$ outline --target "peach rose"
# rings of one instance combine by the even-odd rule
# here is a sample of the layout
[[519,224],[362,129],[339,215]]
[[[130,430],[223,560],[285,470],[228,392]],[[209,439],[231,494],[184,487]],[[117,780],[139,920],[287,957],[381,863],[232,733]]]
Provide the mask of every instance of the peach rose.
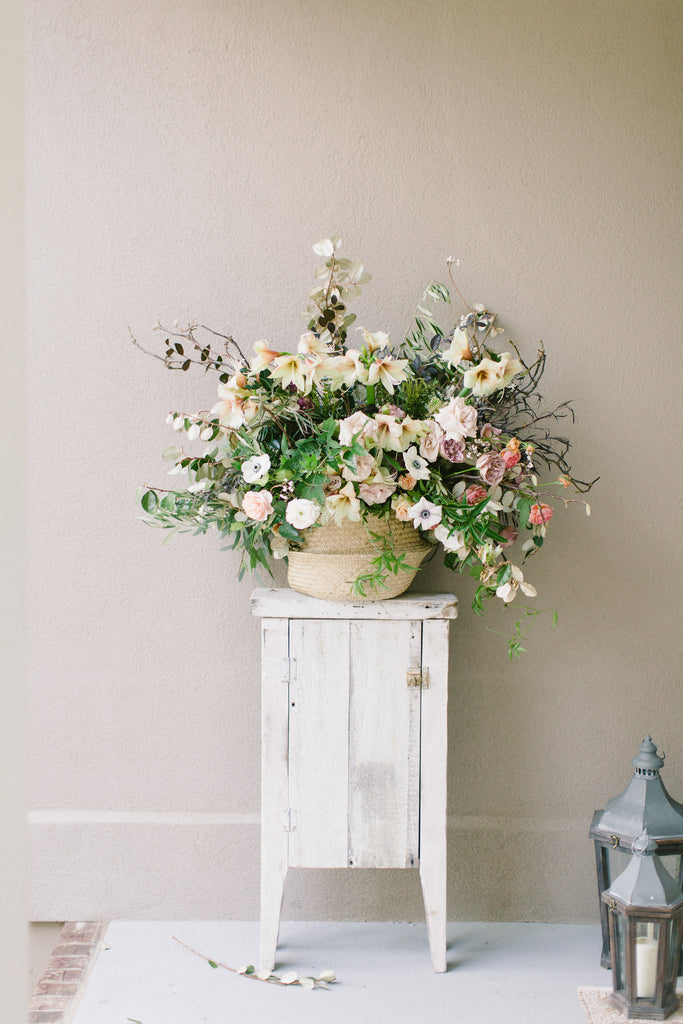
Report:
[[532,505],[529,514],[529,522],[538,526],[543,525],[549,521],[554,513],[554,511],[552,507],[546,504],[541,503]]
[[507,448],[500,453],[500,456],[505,463],[506,467],[509,469],[519,463],[520,459],[520,454],[518,450],[514,450]]
[[409,512],[412,507],[412,503],[407,500],[404,496],[396,496],[392,501],[392,508],[397,519],[402,522],[406,522],[410,521],[410,517]]
[[262,490],[258,491],[250,490],[244,496],[242,503],[242,509],[249,518],[255,521],[260,522],[265,521],[273,511],[272,500],[272,493],[267,490]]

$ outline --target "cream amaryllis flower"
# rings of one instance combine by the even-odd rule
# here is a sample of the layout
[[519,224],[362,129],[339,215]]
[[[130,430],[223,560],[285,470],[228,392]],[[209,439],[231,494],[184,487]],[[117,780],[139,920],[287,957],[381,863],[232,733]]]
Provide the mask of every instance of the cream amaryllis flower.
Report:
[[428,428],[426,421],[422,420],[415,420],[408,416],[404,416],[404,418],[399,420],[401,430],[401,434],[399,440],[400,446],[397,450],[402,451],[406,449],[417,442],[417,440],[427,432]]
[[442,512],[442,507],[433,503],[422,497],[419,502],[412,506],[408,514],[409,518],[413,521],[413,527],[428,530],[436,526],[441,522]]
[[399,451],[402,449],[402,430],[401,423],[392,415],[379,413],[375,415],[374,419],[377,430],[377,442],[380,447],[390,450]]
[[361,326],[357,328],[362,332],[364,343],[364,348],[371,354],[381,349],[389,347],[390,341],[387,333],[380,331],[373,333],[369,332],[366,328]]
[[461,560],[467,557],[468,550],[463,533],[442,523],[435,528],[434,533],[435,538],[440,542],[447,551],[456,553]]
[[378,437],[378,427],[376,421],[358,409],[355,413],[339,421],[339,443],[342,445],[351,445],[355,436],[357,441],[377,441]]
[[246,421],[243,406],[243,399],[238,396],[233,389],[228,388],[225,383],[218,386],[218,394],[220,401],[211,408],[210,414],[217,417],[221,426],[233,429],[243,426]]
[[507,604],[513,601],[519,589],[527,596],[532,597],[537,596],[537,591],[533,586],[524,581],[524,577],[521,569],[509,562],[511,572],[511,576],[508,582],[497,587],[495,594]]
[[394,388],[396,386],[407,377],[407,366],[410,360],[404,359],[396,360],[388,357],[384,357],[373,362],[369,367],[367,384],[373,385],[380,381],[387,391],[393,394]]
[[499,367],[501,386],[507,386],[514,376],[524,372],[525,368],[523,363],[509,352],[501,353]]
[[287,387],[292,384],[299,390],[305,393],[310,391],[312,383],[306,372],[308,368],[299,354],[284,354],[273,360],[270,370],[271,377],[280,381],[282,388]]
[[407,472],[416,480],[425,480],[429,478],[430,473],[430,469],[428,461],[420,456],[416,447],[412,446],[407,449],[403,454],[403,459]]
[[360,521],[361,516],[360,505],[360,501],[356,496],[353,483],[349,482],[337,493],[326,497],[326,508],[331,511],[333,519],[339,526],[346,519],[353,521]]
[[329,353],[329,348],[322,339],[318,337],[311,331],[306,331],[300,338],[297,348],[298,353],[303,354],[317,354],[323,356]]
[[256,356],[250,362],[250,367],[252,371],[258,371],[278,357],[281,353],[270,348],[269,343],[265,340],[259,340],[254,345]]
[[288,523],[297,529],[305,529],[313,525],[322,510],[320,505],[313,501],[308,499],[293,499],[287,504],[286,513],[286,519]]
[[454,398],[433,416],[444,432],[443,440],[462,440],[466,437],[476,437],[478,411],[475,407],[467,404],[463,398],[459,396]]
[[466,332],[461,329],[456,329],[453,334],[449,348],[445,350],[441,353],[441,357],[449,366],[454,367],[464,360],[472,360],[472,355],[469,348],[469,340]]
[[357,382],[366,383],[368,375],[368,370],[360,360],[360,352],[355,349],[347,349],[345,355],[332,357],[327,360],[329,375],[337,387],[345,384],[348,388]]
[[463,377],[463,386],[470,389],[474,395],[480,397],[488,396],[503,386],[501,379],[500,363],[485,357],[477,364],[465,373]]
[[262,483],[266,478],[271,465],[271,460],[267,454],[253,456],[242,464],[242,475],[246,483]]

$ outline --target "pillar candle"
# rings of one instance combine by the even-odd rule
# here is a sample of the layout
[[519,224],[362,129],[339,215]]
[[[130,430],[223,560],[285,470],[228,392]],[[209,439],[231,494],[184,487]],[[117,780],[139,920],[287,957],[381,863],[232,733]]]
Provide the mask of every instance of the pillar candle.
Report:
[[658,942],[652,937],[638,937],[636,941],[636,994],[638,998],[653,998],[655,994],[657,964]]

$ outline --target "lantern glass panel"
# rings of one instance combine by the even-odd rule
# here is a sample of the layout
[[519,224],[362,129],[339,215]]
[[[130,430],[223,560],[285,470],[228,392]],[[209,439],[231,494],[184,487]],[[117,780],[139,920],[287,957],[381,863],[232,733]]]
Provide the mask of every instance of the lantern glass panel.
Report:
[[679,854],[667,854],[659,856],[662,864],[668,872],[677,882],[683,889],[683,857]]
[[626,939],[627,919],[623,914],[613,911],[612,916],[614,931],[613,967],[614,973],[614,991],[624,991],[626,984],[626,962],[625,957]]
[[676,978],[678,971],[678,962],[681,951],[681,933],[682,923],[681,918],[665,923],[669,931],[668,937],[667,960],[664,973],[664,986],[663,999],[665,1004],[673,999],[676,985]]
[[656,990],[658,950],[659,946],[659,922],[636,920],[635,949],[635,997],[639,999],[654,999]]

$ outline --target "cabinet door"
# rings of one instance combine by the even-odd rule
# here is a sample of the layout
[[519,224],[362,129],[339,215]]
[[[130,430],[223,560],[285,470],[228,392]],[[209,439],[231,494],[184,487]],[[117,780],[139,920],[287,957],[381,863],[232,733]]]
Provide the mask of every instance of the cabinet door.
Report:
[[290,655],[295,661],[294,681],[290,689],[289,748],[289,793],[294,829],[290,834],[289,862],[293,866],[407,867],[418,862],[421,689],[407,686],[408,671],[421,666],[422,626],[421,622],[372,620],[291,620],[290,625]]

